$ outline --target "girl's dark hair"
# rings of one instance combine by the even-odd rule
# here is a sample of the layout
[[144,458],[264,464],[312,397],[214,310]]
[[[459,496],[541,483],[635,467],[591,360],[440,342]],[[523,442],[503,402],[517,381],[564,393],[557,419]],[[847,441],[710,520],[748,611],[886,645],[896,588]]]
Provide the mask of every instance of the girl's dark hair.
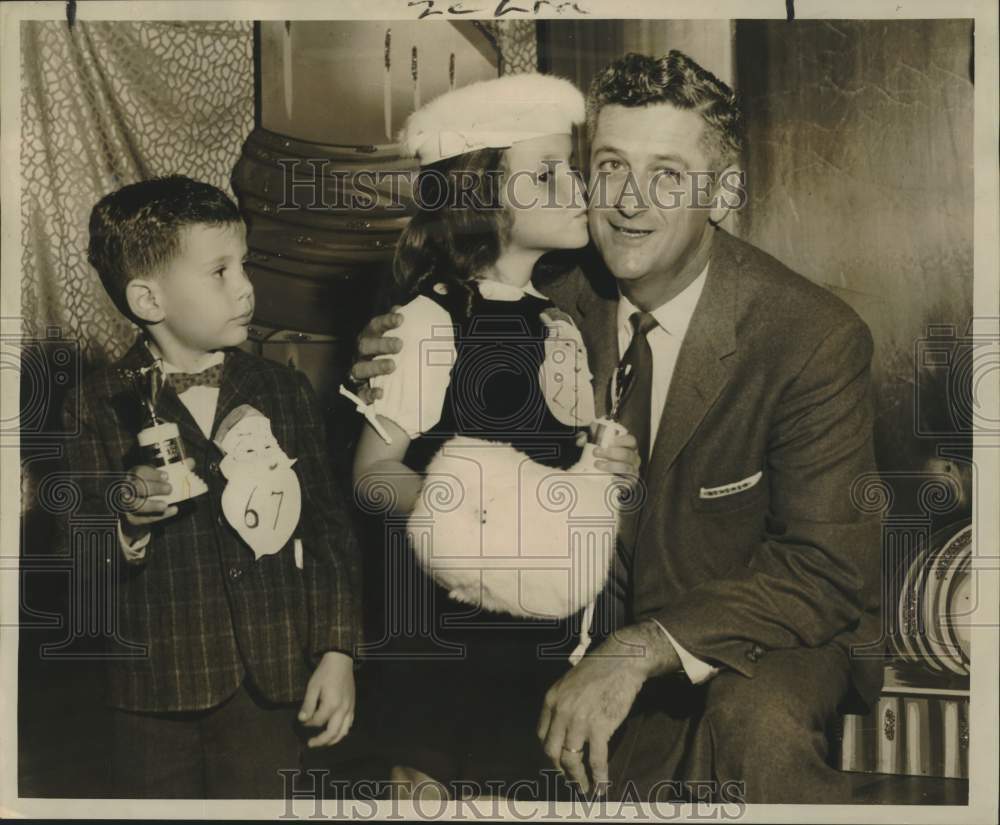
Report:
[[447,287],[445,302],[462,315],[468,315],[475,291],[472,281],[476,275],[496,263],[510,225],[510,217],[502,204],[501,193],[504,180],[504,149],[486,148],[445,159],[422,167],[415,181],[413,197],[418,209],[399,239],[394,262],[394,273],[399,303],[427,290],[434,284],[441,282]]

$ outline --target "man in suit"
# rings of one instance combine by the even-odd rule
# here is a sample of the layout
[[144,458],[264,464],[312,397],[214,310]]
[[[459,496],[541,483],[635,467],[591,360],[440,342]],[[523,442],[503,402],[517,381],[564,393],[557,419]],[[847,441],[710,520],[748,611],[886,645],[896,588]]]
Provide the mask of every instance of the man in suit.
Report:
[[[638,517],[625,523],[616,566],[625,623],[549,690],[537,730],[550,759],[581,788],[659,800],[710,795],[753,802],[848,802],[846,779],[827,764],[826,727],[847,696],[872,700],[880,687],[881,663],[851,652],[879,637],[879,525],[853,505],[854,484],[874,471],[870,385],[871,337],[864,323],[840,300],[719,227],[732,203],[725,201],[743,149],[743,120],[731,90],[676,50],[661,59],[628,54],[596,77],[587,100],[590,153],[590,232],[600,257],[544,289],[580,325],[591,361],[599,415],[608,411],[615,364],[627,365],[632,383],[620,403],[622,419],[639,442],[645,502]],[[375,321],[358,345],[363,354],[392,352],[372,336],[392,322]],[[377,362],[355,364],[353,375],[361,379],[385,368]]]

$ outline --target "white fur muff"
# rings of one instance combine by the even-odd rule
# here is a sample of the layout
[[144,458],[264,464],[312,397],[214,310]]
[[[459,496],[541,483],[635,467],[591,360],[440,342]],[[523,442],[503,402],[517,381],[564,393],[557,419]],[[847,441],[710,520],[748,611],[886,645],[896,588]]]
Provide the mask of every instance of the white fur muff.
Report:
[[543,465],[507,444],[460,436],[446,442],[428,465],[420,497],[408,521],[409,540],[421,566],[458,601],[525,618],[562,618],[572,615],[592,602],[604,587],[613,558],[618,518],[617,498],[624,482],[616,476],[595,470],[587,450],[579,462],[567,471]]

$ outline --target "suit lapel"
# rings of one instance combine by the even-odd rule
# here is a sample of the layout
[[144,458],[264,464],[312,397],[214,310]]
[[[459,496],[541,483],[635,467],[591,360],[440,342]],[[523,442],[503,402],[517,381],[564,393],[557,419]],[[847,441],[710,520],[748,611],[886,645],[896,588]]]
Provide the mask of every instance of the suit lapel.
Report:
[[205,441],[205,436],[185,404],[181,402],[175,391],[169,387],[164,387],[161,393],[157,407],[158,414],[166,421],[177,424],[185,444],[195,445]]
[[599,258],[590,257],[590,264],[580,274],[581,281],[588,281],[590,286],[583,282],[577,296],[576,310],[580,319],[581,330],[587,349],[590,367],[593,376],[596,412],[598,416],[606,416],[610,409],[611,378],[619,360],[617,324],[618,291],[612,277],[602,265],[598,265]]
[[[162,421],[177,424],[182,440],[187,444],[196,444],[204,440],[204,435],[186,406],[181,402],[171,387],[163,386],[156,400],[156,414]],[[144,338],[140,337],[121,361],[122,367],[133,369],[153,365],[154,359],[145,342]],[[143,413],[142,402],[133,392],[129,385],[123,394],[123,404],[130,411],[135,408],[135,419],[140,428],[146,426],[144,419],[149,417]]]
[[[220,385],[220,389],[211,431],[214,436],[222,420],[236,407],[242,404],[253,404],[255,399],[254,388],[257,382],[258,372],[253,359],[247,358],[241,350],[231,350],[227,354],[224,364]],[[261,410],[262,413],[267,414],[267,410]]]
[[593,376],[596,412],[598,416],[606,416],[610,410],[611,378],[618,361],[618,348],[616,322],[617,301],[602,299],[596,299],[586,309],[586,328],[590,333],[586,342],[587,350],[590,357],[590,366]]
[[[717,237],[710,262],[705,285],[679,353],[651,454],[647,479],[649,500],[655,502],[674,462],[730,379],[730,368],[726,359],[736,349],[735,332],[736,306],[739,283],[737,266],[723,237]],[[639,527],[647,521],[654,507],[646,506]]]

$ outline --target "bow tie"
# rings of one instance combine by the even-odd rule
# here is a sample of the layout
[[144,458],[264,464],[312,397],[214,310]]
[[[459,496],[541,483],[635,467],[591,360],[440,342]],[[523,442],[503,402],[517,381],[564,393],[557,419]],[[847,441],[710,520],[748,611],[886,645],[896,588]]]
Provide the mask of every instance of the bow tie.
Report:
[[178,395],[195,386],[202,386],[219,388],[223,365],[219,363],[197,373],[185,373],[181,372],[169,373],[165,375],[165,383],[173,388]]

